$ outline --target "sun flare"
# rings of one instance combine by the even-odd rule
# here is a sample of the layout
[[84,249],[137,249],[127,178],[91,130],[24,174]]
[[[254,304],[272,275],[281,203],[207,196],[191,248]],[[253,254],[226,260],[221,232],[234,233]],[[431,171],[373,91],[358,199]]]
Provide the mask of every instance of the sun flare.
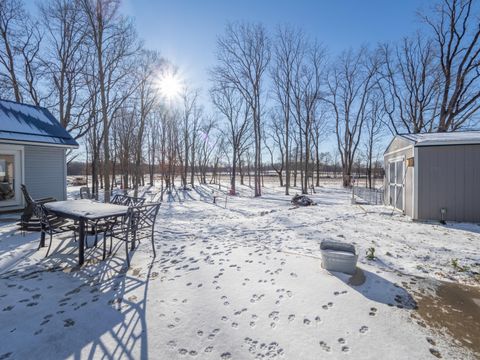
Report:
[[177,98],[180,94],[182,87],[182,82],[179,76],[174,73],[169,72],[162,75],[159,80],[159,89],[162,96],[169,100],[173,100]]

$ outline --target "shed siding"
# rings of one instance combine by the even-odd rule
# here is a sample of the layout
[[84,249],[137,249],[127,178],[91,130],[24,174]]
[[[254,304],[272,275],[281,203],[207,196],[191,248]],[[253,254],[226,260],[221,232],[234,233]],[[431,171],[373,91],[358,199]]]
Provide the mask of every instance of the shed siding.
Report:
[[451,146],[438,146],[418,147],[418,157],[415,161],[419,164],[418,171],[418,218],[426,220],[441,220],[441,208],[447,208],[446,220],[476,222],[480,222],[480,145],[453,145]]
[[65,152],[64,148],[25,145],[24,154],[25,164],[24,169],[25,173],[24,175],[25,183],[30,193],[33,198],[53,197],[59,200],[65,200],[66,196],[65,179],[66,179]]
[[[401,141],[393,141],[387,152],[395,151],[394,153],[384,156],[384,164],[386,172],[384,188],[384,195],[385,201],[388,205],[389,199],[389,175],[389,162],[394,159],[402,158],[405,160],[414,156],[414,147],[406,141],[399,139]],[[404,191],[405,195],[404,200],[404,208],[405,214],[412,217],[413,215],[413,197],[414,175],[412,167],[407,167],[406,160],[404,163]],[[403,149],[403,147],[411,145],[408,149]],[[400,149],[404,150],[396,151]]]

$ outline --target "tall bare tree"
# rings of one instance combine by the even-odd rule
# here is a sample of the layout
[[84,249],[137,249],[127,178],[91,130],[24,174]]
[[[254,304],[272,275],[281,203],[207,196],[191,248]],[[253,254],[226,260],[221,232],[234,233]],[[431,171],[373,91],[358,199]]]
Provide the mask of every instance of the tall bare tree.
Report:
[[409,133],[430,132],[435,128],[438,115],[440,75],[438,66],[435,57],[435,49],[431,41],[423,39],[421,34],[417,34],[414,38],[404,38],[401,44],[394,47],[385,44],[380,47],[379,53],[382,58],[382,65],[379,73],[384,108],[389,120],[389,125],[393,133],[405,132]]
[[105,201],[110,202],[110,143],[108,133],[111,124],[111,120],[122,105],[135,89],[132,80],[127,78],[133,73],[133,63],[129,61],[138,49],[135,32],[130,20],[119,13],[120,0],[80,0],[82,8],[87,20],[87,33],[91,43],[94,56],[96,61],[95,78],[99,85],[100,111],[103,127],[103,178],[105,189]]
[[465,125],[480,108],[480,33],[478,4],[472,0],[442,0],[435,10],[434,15],[423,17],[432,30],[441,70],[441,89],[439,119],[437,128],[438,132],[454,131]]
[[89,50],[86,39],[86,24],[84,14],[76,0],[52,0],[40,4],[40,10],[42,26],[45,30],[45,44],[42,54],[42,63],[43,73],[48,80],[46,85],[49,93],[47,103],[57,117],[62,126],[68,130],[77,139],[82,137],[88,129],[88,103],[91,99],[85,82],[86,78],[84,74],[86,70]]
[[275,95],[275,99],[281,111],[284,123],[284,127],[285,136],[283,136],[284,141],[285,167],[285,194],[289,196],[290,180],[290,140],[291,116],[292,108],[291,104],[292,92],[292,85],[295,67],[294,67],[304,50],[304,35],[300,30],[287,26],[280,26],[277,30],[273,47],[273,62],[271,70],[271,75],[273,82],[273,91]]
[[249,107],[253,123],[253,129],[255,142],[254,175],[255,196],[261,196],[261,125],[263,97],[263,83],[267,67],[270,60],[270,42],[265,29],[261,24],[240,23],[227,25],[224,35],[219,37],[217,41],[217,50],[216,54],[217,64],[211,72],[213,81],[217,83],[225,83],[236,88],[243,97]]
[[214,86],[210,92],[213,103],[219,112],[224,116],[227,121],[227,129],[226,133],[228,137],[228,141],[232,150],[232,158],[231,156],[232,169],[230,189],[230,195],[236,195],[236,181],[237,165],[239,162],[242,148],[246,140],[246,136],[251,128],[251,121],[249,117],[249,109],[240,93],[235,88],[227,86],[228,84],[221,83]]
[[378,70],[379,64],[378,58],[374,56],[364,47],[357,51],[349,50],[338,57],[328,76],[328,93],[326,99],[332,108],[335,121],[335,130],[337,141],[337,146],[341,159],[342,169],[343,187],[351,186],[352,168],[360,141],[365,120],[367,117],[367,105],[372,88],[376,85],[375,76]]

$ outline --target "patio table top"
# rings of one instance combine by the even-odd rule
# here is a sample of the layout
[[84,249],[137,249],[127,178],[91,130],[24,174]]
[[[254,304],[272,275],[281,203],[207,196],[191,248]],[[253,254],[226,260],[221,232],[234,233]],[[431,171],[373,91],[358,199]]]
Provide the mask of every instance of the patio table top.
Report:
[[128,211],[128,206],[100,202],[87,199],[80,199],[78,200],[71,200],[51,202],[44,205],[46,209],[61,215],[74,219],[83,218],[91,220],[109,217],[126,215]]

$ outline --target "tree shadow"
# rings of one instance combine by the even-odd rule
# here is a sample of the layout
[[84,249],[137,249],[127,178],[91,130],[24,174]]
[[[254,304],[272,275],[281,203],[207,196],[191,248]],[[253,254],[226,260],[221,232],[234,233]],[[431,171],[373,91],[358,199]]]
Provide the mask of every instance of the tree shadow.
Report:
[[[100,247],[92,250],[87,262],[83,267],[78,268],[76,243],[68,242],[61,242],[49,257],[38,261],[33,265],[24,265],[0,274],[0,295],[5,294],[0,299],[0,309],[9,309],[2,313],[2,323],[9,324],[0,329],[2,340],[2,352],[11,352],[13,358],[30,358],[33,351],[45,358],[96,358],[124,358],[131,359],[148,357],[148,337],[146,311],[153,262],[149,263],[143,262],[138,269],[126,271],[124,249],[120,242],[114,247],[114,253],[119,251],[119,256],[112,256],[102,261]],[[140,270],[143,276],[137,275]]]

